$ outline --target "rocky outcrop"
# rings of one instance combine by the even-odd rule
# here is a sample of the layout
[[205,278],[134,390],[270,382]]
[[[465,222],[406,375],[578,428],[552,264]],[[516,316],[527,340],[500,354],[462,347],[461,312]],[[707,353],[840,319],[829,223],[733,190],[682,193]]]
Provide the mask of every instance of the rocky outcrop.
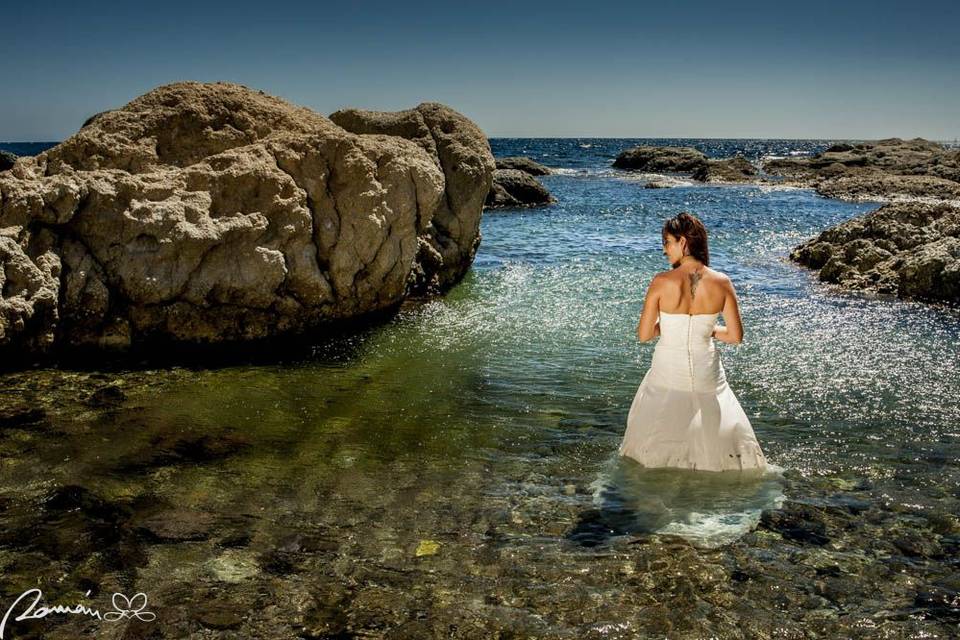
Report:
[[486,208],[496,208],[549,205],[557,201],[544,186],[536,179],[526,172],[518,169],[497,169],[494,173],[494,182],[486,200]]
[[[677,147],[637,146],[622,152],[613,163],[614,168],[637,170],[656,173],[660,172],[690,174],[693,180],[713,183],[758,181],[758,173],[756,167],[742,156],[720,159],[708,159],[705,154],[691,147]],[[654,180],[652,185],[647,183],[652,189],[663,185]]]
[[848,288],[871,290],[919,300],[960,302],[960,209],[944,203],[901,202],[889,204],[863,216],[849,220],[828,229],[794,249],[790,255],[792,260],[818,270],[820,281],[836,283]]
[[816,183],[816,191],[823,196],[851,200],[905,200],[920,199],[960,201],[960,183],[942,178],[924,175],[899,175],[876,171],[850,172],[842,171],[835,174],[825,176]]
[[891,138],[876,141],[838,144],[813,157],[769,159],[763,165],[764,172],[779,176],[798,186],[814,187],[822,195],[847,199],[871,199],[889,201],[922,197],[944,200],[956,199],[960,182],[960,150],[950,150],[937,143],[918,138],[907,140]]
[[820,280],[838,284],[846,288],[870,290],[918,300],[960,302],[960,151],[947,149],[940,144],[919,138],[908,140],[890,138],[871,142],[839,143],[812,157],[769,160],[763,164],[766,172],[783,177],[788,184],[814,188],[821,195],[840,199],[884,201],[890,203],[877,210],[833,227],[791,251],[791,259],[818,270]]
[[479,216],[493,177],[494,161],[485,137],[468,119],[441,104],[427,103],[399,114],[374,114],[383,122],[392,117],[398,128],[378,132],[372,112],[337,112],[346,127],[308,109],[234,83],[179,82],[158,87],[120,108],[96,114],[72,137],[38,155],[21,158],[0,177],[0,351],[50,352],[56,346],[120,346],[153,341],[222,342],[294,333],[395,306],[411,292],[438,293],[462,276],[477,250]]
[[519,169],[530,175],[535,176],[548,175],[552,173],[550,168],[525,156],[513,156],[496,159],[496,169]]
[[694,172],[707,165],[707,157],[700,151],[691,147],[674,147],[636,146],[620,153],[613,163],[613,167],[623,169],[639,170],[649,172],[663,172],[686,173]]
[[697,181],[722,183],[737,182],[749,182],[756,181],[758,173],[756,167],[744,157],[739,155],[731,158],[719,159],[709,159],[706,164],[700,166],[692,173],[692,178]]
[[442,171],[446,186],[443,197],[434,209],[425,211],[424,228],[420,238],[412,286],[414,292],[440,292],[459,280],[472,263],[481,240],[480,219],[484,202],[492,184],[495,162],[486,137],[474,123],[459,113],[439,103],[423,103],[412,109],[395,113],[353,109],[340,110],[332,114],[329,119],[346,130],[359,134],[379,136],[395,136],[414,142],[427,152]]

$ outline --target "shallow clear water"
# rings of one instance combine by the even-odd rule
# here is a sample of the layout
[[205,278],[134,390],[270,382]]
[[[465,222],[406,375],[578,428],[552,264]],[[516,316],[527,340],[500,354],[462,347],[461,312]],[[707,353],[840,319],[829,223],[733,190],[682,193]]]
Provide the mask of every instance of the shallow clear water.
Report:
[[[681,183],[670,189],[644,189],[646,177],[608,168],[615,154],[636,141],[493,139],[496,156],[523,154],[565,171],[540,178],[560,202],[548,208],[485,212],[480,249],[470,273],[447,296],[408,310],[342,344],[318,347],[293,360],[268,364],[69,374],[54,371],[7,374],[4,399],[43,404],[48,416],[42,427],[7,430],[1,440],[0,495],[9,499],[6,528],[28,527],[54,534],[57,524],[28,517],[56,486],[79,484],[107,501],[141,500],[189,529],[200,513],[213,518],[196,537],[135,546],[140,557],[98,572],[100,586],[136,584],[161,605],[187,607],[200,591],[214,588],[227,601],[254,597],[237,587],[271,572],[273,552],[291,538],[327,541],[311,558],[299,558],[279,576],[306,574],[315,582],[348,583],[363,566],[408,571],[434,556],[415,554],[425,540],[439,543],[437,571],[449,575],[492,540],[516,556],[548,548],[538,561],[560,567],[580,551],[641,533],[676,533],[704,550],[731,543],[756,526],[762,509],[779,506],[787,494],[781,474],[750,480],[669,470],[645,471],[615,456],[630,403],[650,361],[654,345],[637,343],[634,332],[648,281],[667,266],[659,245],[662,221],[684,209],[698,214],[710,231],[711,266],[730,275],[738,289],[746,335],[739,347],[718,343],[729,383],[746,411],[769,461],[802,484],[824,477],[838,488],[869,480],[872,495],[922,511],[956,514],[960,497],[960,398],[960,317],[956,311],[835,291],[785,258],[790,249],[819,230],[878,206],[829,200],[803,189]],[[711,155],[724,156],[741,147],[751,155],[817,151],[828,142],[693,141]],[[0,556],[7,574],[29,582],[40,570],[23,559],[38,550],[16,535]],[[122,388],[126,398],[106,410],[78,404],[91,385],[112,382]],[[47,569],[71,574],[79,560],[69,555]],[[482,588],[458,582],[462,598]],[[20,582],[7,582],[3,593],[20,593]],[[248,538],[245,545],[229,544],[238,534]]]

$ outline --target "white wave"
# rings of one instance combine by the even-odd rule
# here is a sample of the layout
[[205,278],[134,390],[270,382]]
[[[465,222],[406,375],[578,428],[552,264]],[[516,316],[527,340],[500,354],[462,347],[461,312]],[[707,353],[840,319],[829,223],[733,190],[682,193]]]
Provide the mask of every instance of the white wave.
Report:
[[619,177],[632,181],[640,181],[645,183],[656,182],[668,185],[672,187],[689,186],[693,186],[699,183],[687,177],[668,174],[650,173],[628,173]]
[[955,207],[960,208],[960,199],[941,198],[934,196],[919,196],[911,194],[901,193],[893,193],[889,194],[871,194],[861,195],[841,194],[834,196],[828,196],[834,199],[850,202],[905,203],[918,203],[935,205],[944,204]]
[[809,190],[811,187],[802,187],[790,185],[761,184],[757,186],[761,193],[768,193],[782,191],[788,191]]

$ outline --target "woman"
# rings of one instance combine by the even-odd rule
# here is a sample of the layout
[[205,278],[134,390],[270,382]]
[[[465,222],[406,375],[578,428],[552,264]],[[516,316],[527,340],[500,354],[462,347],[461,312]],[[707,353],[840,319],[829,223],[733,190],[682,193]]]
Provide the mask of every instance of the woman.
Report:
[[[660,335],[650,367],[639,386],[628,414],[626,431],[618,453],[633,459],[645,467],[673,467],[708,471],[745,470],[766,470],[767,463],[749,420],[728,384],[714,338],[730,344],[740,344],[743,332],[736,293],[729,277],[710,268],[706,229],[698,218],[685,211],[665,223],[662,230],[663,252],[674,269],[655,275],[648,288],[637,330],[638,339],[644,343]],[[726,326],[715,324],[722,313]]]

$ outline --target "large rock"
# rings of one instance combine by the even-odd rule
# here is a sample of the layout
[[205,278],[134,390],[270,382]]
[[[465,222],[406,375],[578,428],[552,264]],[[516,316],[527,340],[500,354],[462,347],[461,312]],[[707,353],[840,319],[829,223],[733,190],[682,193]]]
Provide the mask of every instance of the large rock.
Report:
[[650,172],[661,172],[690,173],[702,168],[707,164],[707,157],[700,151],[691,147],[669,147],[646,146],[642,145],[628,149],[620,153],[613,163],[613,167],[617,168],[638,170]]
[[877,210],[834,226],[795,248],[790,255],[791,259],[819,271],[820,280],[839,284],[845,287],[895,294],[900,297],[934,301],[960,301],[960,209],[944,203],[899,202],[886,205]]
[[544,185],[528,173],[519,169],[497,169],[494,173],[494,181],[486,200],[485,206],[489,208],[497,208],[547,205],[556,202],[556,198],[551,195]]
[[477,248],[479,215],[492,179],[494,161],[486,139],[469,120],[440,104],[428,103],[394,116],[403,122],[414,112],[422,118],[414,134],[359,135],[308,109],[234,83],[180,82],[161,86],[119,108],[95,115],[72,137],[38,155],[21,158],[0,179],[0,351],[46,352],[59,345],[127,346],[156,339],[208,342],[248,339],[300,331],[397,305],[413,287],[438,292],[464,274]]
[[413,109],[397,112],[385,112],[354,109],[341,110],[331,114],[330,119],[344,129],[358,134],[395,136],[412,141],[426,151],[442,171],[446,185],[445,196],[434,209],[426,211],[429,215],[420,238],[413,288],[417,292],[442,291],[459,280],[472,263],[481,240],[480,220],[484,202],[492,184],[495,162],[486,136],[473,122],[455,111],[439,103],[422,103]]

